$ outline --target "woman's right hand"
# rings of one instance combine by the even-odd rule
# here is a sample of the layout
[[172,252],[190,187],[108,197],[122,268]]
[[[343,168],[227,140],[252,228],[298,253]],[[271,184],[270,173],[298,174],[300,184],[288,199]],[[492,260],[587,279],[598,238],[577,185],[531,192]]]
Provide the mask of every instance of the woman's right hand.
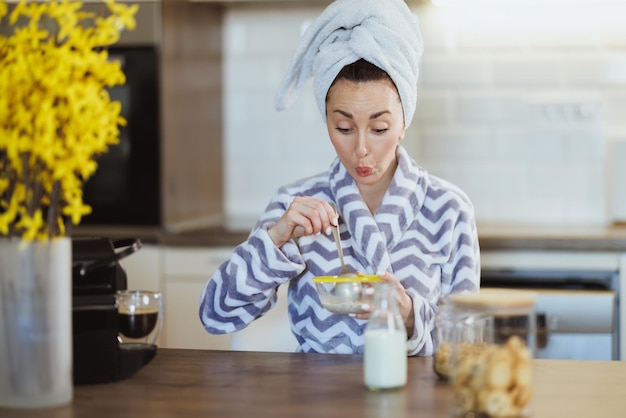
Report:
[[280,247],[292,238],[323,233],[331,233],[330,228],[338,225],[338,217],[332,204],[324,200],[306,196],[296,196],[281,218],[273,226],[268,229],[269,234],[276,246]]

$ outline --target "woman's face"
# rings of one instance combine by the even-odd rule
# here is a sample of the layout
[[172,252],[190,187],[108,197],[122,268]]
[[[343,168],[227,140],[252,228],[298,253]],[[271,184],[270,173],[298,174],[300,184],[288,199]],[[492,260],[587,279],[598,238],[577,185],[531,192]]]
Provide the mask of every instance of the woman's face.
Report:
[[394,174],[396,166],[396,145],[403,138],[405,131],[402,106],[396,88],[390,80],[385,80],[356,83],[341,78],[329,90],[326,106],[327,118],[327,127],[331,141],[341,161],[349,173],[355,180],[360,189],[378,185],[383,181],[386,189]]

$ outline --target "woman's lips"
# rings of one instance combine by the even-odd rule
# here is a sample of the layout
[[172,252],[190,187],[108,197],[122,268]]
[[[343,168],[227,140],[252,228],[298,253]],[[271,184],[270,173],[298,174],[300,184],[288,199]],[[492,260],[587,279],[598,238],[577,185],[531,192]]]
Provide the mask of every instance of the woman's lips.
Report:
[[364,177],[368,176],[372,173],[373,169],[370,167],[356,167],[356,172],[359,176]]

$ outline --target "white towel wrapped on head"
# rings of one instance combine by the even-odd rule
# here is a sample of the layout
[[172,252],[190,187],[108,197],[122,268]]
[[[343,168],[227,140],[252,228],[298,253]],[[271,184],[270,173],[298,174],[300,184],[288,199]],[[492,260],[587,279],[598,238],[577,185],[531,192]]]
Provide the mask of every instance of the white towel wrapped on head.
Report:
[[313,75],[315,97],[324,120],[326,119],[326,95],[332,83],[343,67],[362,58],[387,72],[397,87],[403,107],[405,124],[408,128],[415,111],[417,98],[418,64],[423,51],[423,42],[417,17],[409,8],[403,0],[337,0],[330,4],[305,32],[295,52],[286,75],[282,82],[276,97],[275,105],[278,110],[284,110],[293,104],[307,79]]

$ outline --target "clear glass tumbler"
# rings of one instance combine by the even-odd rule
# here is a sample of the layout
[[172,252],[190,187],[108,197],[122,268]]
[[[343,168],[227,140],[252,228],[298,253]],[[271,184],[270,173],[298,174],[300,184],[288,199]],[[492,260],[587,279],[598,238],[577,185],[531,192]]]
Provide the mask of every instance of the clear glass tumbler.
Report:
[[147,345],[155,345],[162,325],[163,315],[163,301],[162,294],[158,292],[135,290],[124,290],[116,292],[116,300],[118,308],[118,339],[123,348],[141,348]]

